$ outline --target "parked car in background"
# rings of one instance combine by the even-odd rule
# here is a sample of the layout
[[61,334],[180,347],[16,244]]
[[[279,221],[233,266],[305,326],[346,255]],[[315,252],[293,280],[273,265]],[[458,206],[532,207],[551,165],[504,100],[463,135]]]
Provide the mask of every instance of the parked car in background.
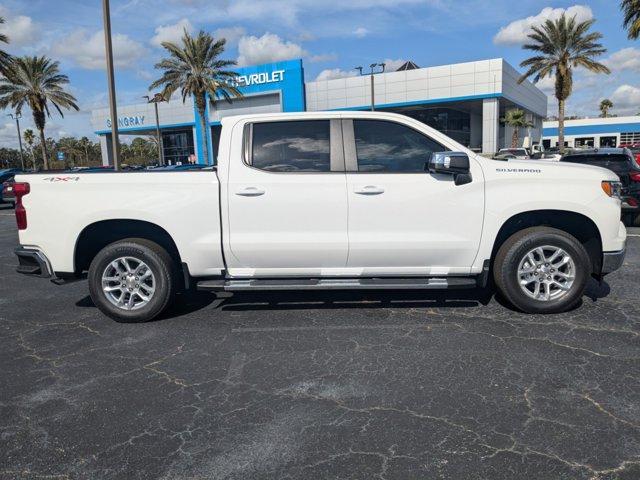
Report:
[[0,171],[0,185],[2,189],[0,196],[0,203],[13,203],[14,199],[13,194],[13,190],[14,176],[19,173],[24,173],[19,169],[5,169]]
[[562,157],[561,162],[577,163],[596,166],[606,168],[617,174],[620,178],[623,188],[623,196],[622,213],[624,222],[628,225],[634,225],[639,218],[640,214],[640,166],[637,161],[631,150],[624,148],[600,148],[602,149],[574,150]]
[[627,147],[631,152],[633,156],[635,162],[639,169],[640,167],[640,144],[634,144],[634,145]]
[[498,155],[513,155],[517,159],[522,160],[526,160],[531,158],[529,153],[526,148],[503,148],[498,151]]

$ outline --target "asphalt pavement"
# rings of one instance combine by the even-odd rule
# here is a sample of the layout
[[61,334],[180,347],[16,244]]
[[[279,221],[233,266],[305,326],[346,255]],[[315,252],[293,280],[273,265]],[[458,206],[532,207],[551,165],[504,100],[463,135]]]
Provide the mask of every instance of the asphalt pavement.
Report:
[[145,324],[119,324],[101,315],[91,302],[85,281],[64,286],[16,274],[13,250],[18,238],[10,211],[0,209],[0,479],[343,479],[639,479],[640,471],[640,232],[629,238],[625,266],[600,285],[593,280],[581,305],[570,313],[548,316],[518,314],[484,292],[382,292],[242,294],[220,298],[212,294],[190,294],[157,321]]

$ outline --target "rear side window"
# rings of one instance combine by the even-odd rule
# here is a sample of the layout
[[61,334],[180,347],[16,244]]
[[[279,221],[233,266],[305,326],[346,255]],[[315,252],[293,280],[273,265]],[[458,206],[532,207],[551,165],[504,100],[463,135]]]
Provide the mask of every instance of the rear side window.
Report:
[[419,132],[407,126],[390,121],[368,120],[353,120],[358,171],[373,173],[384,172],[399,173],[423,173],[431,153],[446,150],[443,146]]
[[253,134],[251,144],[251,153],[249,162],[253,167],[270,172],[330,172],[330,120],[310,120],[308,121],[289,121],[256,123],[252,125]]
[[610,155],[568,155],[562,158],[562,161],[566,162],[577,163],[588,163],[593,164],[609,162],[620,163],[627,163],[631,160],[628,156],[620,154],[614,154]]

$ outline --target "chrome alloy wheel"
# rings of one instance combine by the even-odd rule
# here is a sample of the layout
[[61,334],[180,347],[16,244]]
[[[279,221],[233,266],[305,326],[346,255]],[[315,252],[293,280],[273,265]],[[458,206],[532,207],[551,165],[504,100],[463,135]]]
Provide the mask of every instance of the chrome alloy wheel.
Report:
[[574,261],[566,251],[558,247],[546,245],[534,248],[524,255],[519,264],[517,274],[520,287],[527,296],[540,301],[549,301],[561,298],[570,290],[575,280],[576,270]]
[[118,258],[111,262],[104,270],[102,276],[102,288],[105,295],[110,302],[117,307],[124,310],[136,310],[148,304],[154,295],[156,284],[154,275],[150,268],[141,260],[134,257],[127,256]]

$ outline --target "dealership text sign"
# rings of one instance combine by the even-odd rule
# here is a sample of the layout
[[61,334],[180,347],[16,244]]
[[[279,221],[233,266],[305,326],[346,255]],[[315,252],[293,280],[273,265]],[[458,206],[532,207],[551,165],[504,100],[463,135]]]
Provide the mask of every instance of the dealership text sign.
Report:
[[[139,126],[144,126],[145,116],[143,115],[138,115],[136,116],[126,116],[118,118],[118,128],[132,127]],[[107,118],[106,123],[108,128],[111,128],[111,120]]]
[[240,87],[245,87],[264,84],[280,82],[284,80],[284,76],[285,70],[274,70],[276,71],[250,74],[246,75],[240,75],[235,78],[235,84]]

